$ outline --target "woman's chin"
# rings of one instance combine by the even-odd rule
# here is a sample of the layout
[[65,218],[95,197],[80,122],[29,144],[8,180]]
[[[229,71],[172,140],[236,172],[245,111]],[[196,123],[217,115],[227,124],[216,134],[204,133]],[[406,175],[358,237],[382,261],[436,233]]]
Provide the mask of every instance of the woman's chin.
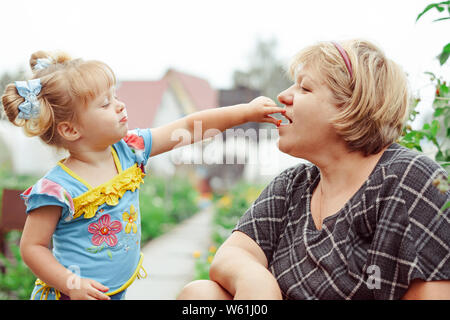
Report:
[[299,152],[298,145],[299,147],[299,142],[294,142],[290,141],[284,137],[284,138],[280,136],[280,137],[276,143],[277,146],[280,151],[293,157],[300,158],[302,157],[300,155],[299,157]]
[[284,153],[289,154],[289,151],[293,148],[288,146],[290,145],[286,143],[285,138],[284,140],[281,136],[276,143],[277,146],[280,151]]

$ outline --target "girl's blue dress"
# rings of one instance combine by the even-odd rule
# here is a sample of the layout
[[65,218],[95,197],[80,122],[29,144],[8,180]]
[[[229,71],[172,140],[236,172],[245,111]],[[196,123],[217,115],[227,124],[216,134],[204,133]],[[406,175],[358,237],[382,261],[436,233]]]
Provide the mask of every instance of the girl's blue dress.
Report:
[[[114,298],[123,298],[124,290],[140,275],[143,256],[140,251],[141,222],[139,204],[139,189],[145,175],[144,168],[151,152],[152,138],[150,129],[136,129],[129,132],[127,136],[112,146],[111,150],[118,173],[112,180],[94,188],[64,165],[61,161],[33,186],[28,189],[21,195],[27,205],[27,213],[42,206],[59,206],[63,209],[53,235],[53,256],[67,269],[80,277],[96,280],[110,289],[106,294]],[[38,279],[32,294],[31,299],[57,299],[61,297],[59,292]],[[76,286],[76,278],[72,276],[73,282],[69,285]]]

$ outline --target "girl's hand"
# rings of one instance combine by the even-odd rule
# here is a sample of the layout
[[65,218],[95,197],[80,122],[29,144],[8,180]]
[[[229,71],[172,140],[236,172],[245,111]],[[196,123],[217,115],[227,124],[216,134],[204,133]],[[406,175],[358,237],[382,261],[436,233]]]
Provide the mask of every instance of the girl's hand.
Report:
[[79,278],[76,285],[74,289],[69,289],[69,296],[71,300],[110,300],[110,297],[101,292],[108,292],[109,288],[92,279]]
[[265,96],[261,96],[254,99],[248,104],[248,108],[246,108],[246,118],[245,118],[247,122],[267,122],[279,126],[282,120],[278,120],[270,116],[270,114],[279,113],[285,114],[286,110],[282,108],[277,106],[277,105],[273,100]]

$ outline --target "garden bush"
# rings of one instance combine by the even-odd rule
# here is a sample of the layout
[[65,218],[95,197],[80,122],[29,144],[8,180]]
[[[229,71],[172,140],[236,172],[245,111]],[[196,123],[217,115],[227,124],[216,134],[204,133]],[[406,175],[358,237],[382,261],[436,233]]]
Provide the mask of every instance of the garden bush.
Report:
[[263,186],[257,186],[241,181],[234,186],[230,191],[222,195],[215,194],[213,197],[213,205],[214,215],[213,219],[212,244],[207,253],[204,253],[197,251],[192,254],[195,259],[195,268],[194,279],[209,279],[209,268],[217,248],[228,238],[239,219],[257,198],[263,189]]

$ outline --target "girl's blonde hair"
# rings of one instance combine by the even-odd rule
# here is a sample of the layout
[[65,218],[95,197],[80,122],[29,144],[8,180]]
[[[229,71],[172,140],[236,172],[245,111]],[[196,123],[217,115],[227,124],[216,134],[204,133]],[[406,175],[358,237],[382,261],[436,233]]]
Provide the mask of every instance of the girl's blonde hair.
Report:
[[[64,147],[64,142],[57,129],[57,125],[62,122],[76,122],[76,111],[85,106],[101,93],[108,89],[116,83],[116,78],[111,68],[104,63],[95,60],[87,61],[80,59],[73,59],[67,54],[63,52],[50,53],[42,51],[31,54],[30,64],[33,74],[32,79],[40,78],[42,89],[37,96],[40,106],[40,113],[38,118],[26,120],[18,117],[19,111],[18,106],[25,101],[23,97],[19,95],[14,83],[8,84],[2,97],[2,102],[7,118],[16,126],[23,127],[26,135],[31,136],[38,136],[47,144],[59,147]],[[38,59],[44,59],[50,64],[44,68],[37,67]]]
[[352,77],[345,64],[343,57],[332,42],[320,42],[304,49],[297,54],[292,61],[289,70],[290,75],[294,78],[297,67],[301,64],[309,66],[318,71],[326,85],[333,91],[335,102],[339,109],[339,114],[331,121],[336,131],[346,142],[351,151],[361,151],[366,155],[375,154],[398,139],[402,132],[403,126],[407,116],[409,97],[407,80],[405,72],[394,62],[386,57],[378,47],[366,40],[349,40],[341,43],[350,60],[353,71]]

